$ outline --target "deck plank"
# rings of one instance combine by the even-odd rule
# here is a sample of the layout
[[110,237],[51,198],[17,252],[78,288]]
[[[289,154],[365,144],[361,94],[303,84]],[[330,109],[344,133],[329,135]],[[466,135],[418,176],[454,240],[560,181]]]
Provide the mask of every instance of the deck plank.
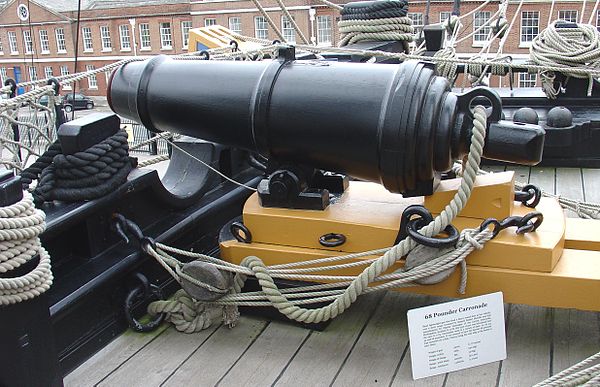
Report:
[[183,386],[192,383],[196,386],[214,386],[236,362],[263,331],[268,322],[261,318],[246,316],[242,316],[237,325],[233,328],[222,326],[204,343],[202,347],[191,356],[171,375],[162,383],[166,386]]
[[584,191],[583,194],[585,200],[589,202],[600,203],[600,169],[582,169]]
[[499,381],[499,386],[520,386],[533,385],[549,376],[550,367],[551,339],[552,309],[512,304],[509,312],[507,328],[507,359],[503,361]]
[[224,376],[216,385],[223,386],[264,386],[273,384],[279,375],[303,344],[312,331],[287,322],[273,321],[269,325],[239,360]]
[[297,386],[300,379],[303,385],[312,386],[329,386],[349,353],[362,332],[363,328],[372,316],[375,309],[383,297],[385,293],[377,292],[360,297],[350,309],[335,319],[323,332],[313,332],[310,338],[305,343],[276,383],[277,386]]
[[93,386],[115,370],[132,357],[166,330],[170,326],[165,323],[158,327],[155,331],[147,333],[140,333],[129,330],[114,340],[84,363],[74,370],[64,378],[64,383],[65,387],[82,387]]
[[546,192],[553,194],[556,192],[556,168],[532,168],[531,170],[529,183],[536,185]]
[[184,334],[171,327],[137,353],[135,357],[130,359],[100,382],[98,386],[116,386],[139,387],[158,386],[182,363],[196,350],[203,344],[219,326],[215,325],[205,330],[191,334]]
[[555,309],[554,314],[554,325],[552,367],[552,374],[557,373],[581,361],[599,351],[600,347],[600,328],[598,318],[598,313],[564,309]]
[[[556,168],[556,194],[572,199],[583,200],[583,189],[582,174],[580,168]],[[579,217],[576,213],[570,210],[566,210],[565,214],[569,217]]]
[[362,386],[389,385],[400,362],[408,341],[407,316],[407,311],[413,307],[422,305],[423,297],[412,294],[393,292],[388,292],[375,312],[373,317],[365,329],[336,378],[333,385],[338,386],[358,385]]

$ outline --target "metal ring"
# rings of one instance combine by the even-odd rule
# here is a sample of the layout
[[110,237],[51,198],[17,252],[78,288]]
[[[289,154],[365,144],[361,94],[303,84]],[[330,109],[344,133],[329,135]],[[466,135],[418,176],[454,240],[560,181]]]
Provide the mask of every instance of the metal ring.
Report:
[[528,199],[524,201],[521,201],[522,204],[530,208],[535,208],[539,203],[541,199],[542,195],[541,189],[535,185],[531,184],[530,184],[523,186],[523,191],[528,193]]
[[325,247],[336,247],[341,245],[345,243],[346,239],[345,235],[337,233],[329,233],[324,235],[320,236],[319,241],[320,244]]
[[204,50],[200,52],[199,55],[200,56],[204,57],[205,60],[209,60],[210,59],[210,55],[208,51]]
[[522,217],[522,225],[518,227],[517,232],[519,234],[536,231],[542,223],[544,218],[542,213],[538,212],[532,212]]
[[491,225],[495,226],[494,227],[492,231],[492,239],[496,237],[502,229],[502,225],[501,224],[497,219],[493,218],[488,218],[484,220],[480,226],[479,231],[481,232],[485,229],[486,229]]
[[426,224],[422,218],[411,220],[407,225],[407,232],[409,236],[419,244],[429,247],[438,248],[450,247],[455,245],[458,241],[460,234],[456,228],[450,224],[442,231],[448,235],[446,238],[427,237],[417,231],[429,223],[427,221]]
[[231,47],[232,45],[232,52],[234,52],[238,51],[238,49],[239,45],[237,41],[233,40],[231,40],[229,44]]
[[409,205],[403,212],[401,218],[399,232],[395,241],[395,244],[397,244],[408,236],[407,226],[413,216],[416,215],[426,223],[433,221],[433,217],[429,211],[424,206],[420,205]]
[[159,287],[155,285],[150,285],[148,290],[146,291],[143,284],[136,287],[129,292],[125,298],[124,307],[124,314],[130,328],[138,332],[149,332],[155,330],[163,321],[165,317],[165,313],[160,313],[147,323],[141,323],[138,319],[133,316],[133,305],[138,299],[143,298],[143,301],[162,300],[162,293]]
[[230,231],[233,236],[238,242],[247,243],[251,243],[252,239],[252,235],[249,229],[241,222],[235,222],[231,223],[230,227]]

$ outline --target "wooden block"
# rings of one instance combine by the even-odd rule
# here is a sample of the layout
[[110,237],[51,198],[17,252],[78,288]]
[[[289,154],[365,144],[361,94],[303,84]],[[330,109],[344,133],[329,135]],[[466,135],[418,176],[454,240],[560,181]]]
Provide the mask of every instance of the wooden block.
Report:
[[583,250],[600,251],[600,221],[595,219],[566,218],[565,243],[565,248]]

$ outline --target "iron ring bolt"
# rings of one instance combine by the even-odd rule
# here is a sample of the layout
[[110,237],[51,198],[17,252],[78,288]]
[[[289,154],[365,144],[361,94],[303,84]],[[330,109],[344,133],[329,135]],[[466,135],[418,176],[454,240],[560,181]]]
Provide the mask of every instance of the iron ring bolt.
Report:
[[319,242],[322,246],[327,247],[336,247],[341,245],[345,243],[346,239],[345,235],[337,233],[330,233],[323,235],[319,238]]
[[245,243],[252,243],[252,235],[249,229],[241,222],[235,222],[231,223],[230,227],[230,231],[233,236],[238,242]]
[[522,191],[515,191],[515,200],[520,202],[524,205],[530,208],[535,208],[539,203],[542,197],[542,193],[540,188],[532,184],[529,184],[524,186]]

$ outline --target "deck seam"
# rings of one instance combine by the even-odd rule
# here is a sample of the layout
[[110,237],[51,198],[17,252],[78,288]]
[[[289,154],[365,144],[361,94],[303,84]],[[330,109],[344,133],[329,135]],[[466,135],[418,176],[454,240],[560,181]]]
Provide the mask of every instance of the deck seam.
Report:
[[372,313],[365,322],[359,333],[355,339],[350,349],[346,355],[343,361],[329,384],[329,387],[332,387],[334,383],[344,367],[362,335],[372,319],[376,312],[379,307],[383,301],[384,297],[380,297],[377,302],[377,306],[374,308]]
[[555,343],[555,336],[554,338],[555,330],[556,318],[555,309],[553,308],[549,308],[552,317],[551,318],[552,324],[550,324],[550,343],[549,366],[549,373],[548,377],[552,376],[554,373],[553,368],[554,370],[554,364],[553,366],[554,361]]
[[314,331],[310,330],[309,332],[297,348],[278,375],[271,385],[271,387],[275,386],[280,379],[288,368],[291,363],[295,358],[308,339],[310,338]]
[[232,364],[227,370],[219,379],[215,384],[214,387],[217,387],[223,380],[239,362],[244,356],[252,346],[263,333],[266,329],[271,323],[271,321],[268,321],[266,325],[260,330],[259,334],[255,336],[244,350],[240,355]]
[[168,328],[161,330],[163,331],[156,335],[136,351],[125,359],[125,360],[112,370],[109,373],[93,384],[96,387],[119,369],[126,363],[129,361],[147,346],[155,340],[165,332],[170,329],[170,327],[166,327]]
[[410,343],[411,342],[407,342],[400,359],[395,369],[394,373],[393,373],[389,384],[388,387],[392,386],[396,377],[409,349]]

